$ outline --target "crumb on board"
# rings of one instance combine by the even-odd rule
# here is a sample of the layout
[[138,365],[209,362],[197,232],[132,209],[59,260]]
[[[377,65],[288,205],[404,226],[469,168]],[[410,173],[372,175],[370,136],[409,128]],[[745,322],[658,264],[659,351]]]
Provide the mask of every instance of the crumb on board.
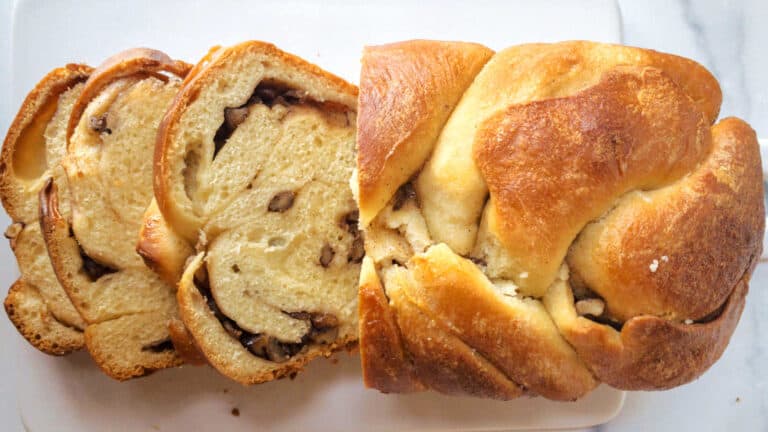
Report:
[[334,365],[339,363],[339,359],[335,357],[334,357],[330,359],[331,363],[334,364]]
[[741,401],[740,397],[736,397],[735,401],[736,403],[740,403]]
[[297,372],[295,371],[293,372],[291,372],[289,376],[290,380],[294,380],[297,376]]
[[227,393],[229,392],[229,389],[227,388],[225,388],[221,391],[226,394]]
[[232,408],[231,413],[232,416],[239,417],[240,415],[240,411],[237,407],[233,407],[235,408]]

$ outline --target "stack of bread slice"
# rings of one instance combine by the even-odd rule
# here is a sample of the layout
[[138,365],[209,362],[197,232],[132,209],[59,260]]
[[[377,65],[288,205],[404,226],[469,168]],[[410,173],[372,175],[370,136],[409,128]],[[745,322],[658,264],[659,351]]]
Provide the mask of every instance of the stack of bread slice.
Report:
[[184,363],[207,363],[241,383],[257,383],[295,373],[313,358],[353,345],[357,338],[357,281],[364,250],[349,182],[355,163],[356,87],[265,42],[247,42],[228,48],[214,48],[195,68],[152,49],[131,49],[109,58],[95,70],[82,66],[56,69],[29,96],[7,138],[3,152],[2,199],[15,222],[8,231],[23,274],[9,294],[5,308],[23,335],[44,352],[63,354],[85,346],[98,366],[112,377],[123,380]]

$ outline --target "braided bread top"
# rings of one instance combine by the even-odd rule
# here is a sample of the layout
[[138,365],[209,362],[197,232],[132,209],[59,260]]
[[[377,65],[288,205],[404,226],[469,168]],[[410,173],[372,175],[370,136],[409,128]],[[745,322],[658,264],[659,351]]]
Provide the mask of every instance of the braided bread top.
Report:
[[555,399],[577,399],[601,381],[626,390],[665,388],[685,383],[700,375],[721,355],[740,315],[749,276],[760,253],[764,221],[761,164],[754,132],[739,119],[726,119],[714,126],[722,99],[718,83],[706,69],[689,59],[637,48],[585,42],[515,46],[495,54],[480,45],[446,42],[413,41],[365,49],[363,60],[358,121],[358,173],[356,181],[362,223],[366,228],[366,260],[361,278],[360,311],[361,348],[366,383],[387,392],[426,389],[510,399],[523,390]]

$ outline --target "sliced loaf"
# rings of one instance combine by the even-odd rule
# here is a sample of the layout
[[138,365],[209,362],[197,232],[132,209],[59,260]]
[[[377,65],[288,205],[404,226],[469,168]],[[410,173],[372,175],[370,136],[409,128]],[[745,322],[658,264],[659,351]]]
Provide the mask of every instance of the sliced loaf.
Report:
[[[53,70],[44,77],[27,96],[7,133],[0,156],[0,198],[13,223],[5,232],[17,259],[21,275],[10,288],[4,304],[9,317],[24,338],[38,349],[48,354],[63,355],[82,348],[84,343],[83,331],[85,324],[56,278],[45,248],[39,222],[38,195],[47,178],[62,184],[63,172],[58,165],[66,146],[65,134],[70,113],[92,70],[88,65],[71,64]],[[68,214],[68,202],[62,202],[62,214]]]

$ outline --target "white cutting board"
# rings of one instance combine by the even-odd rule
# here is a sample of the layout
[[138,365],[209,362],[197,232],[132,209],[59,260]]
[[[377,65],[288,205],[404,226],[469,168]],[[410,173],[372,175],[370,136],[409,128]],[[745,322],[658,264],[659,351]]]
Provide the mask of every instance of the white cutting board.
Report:
[[[112,2],[96,0],[50,2],[18,0],[12,13],[12,112],[39,78],[52,68],[68,62],[87,62],[95,66],[107,56],[128,47],[145,46],[162,49],[173,57],[194,63],[214,44],[228,45],[251,38],[269,41],[353,82],[358,82],[359,55],[364,45],[416,38],[476,41],[496,49],[523,42],[587,39],[610,42],[620,41],[620,24],[617,6],[610,0],[517,2],[393,1],[378,4],[332,1],[164,1]],[[0,378],[6,383],[16,380],[22,420],[30,431],[207,430],[231,431],[276,430],[505,430],[529,428],[577,428],[603,423],[615,416],[622,406],[624,393],[602,386],[577,403],[556,403],[539,398],[502,402],[441,396],[433,393],[413,395],[385,395],[363,388],[357,357],[340,353],[338,365],[326,360],[317,361],[295,379],[246,388],[225,379],[209,368],[182,367],[126,383],[115,383],[101,374],[83,352],[63,359],[41,355],[16,337],[1,344],[19,353],[17,372],[0,371]],[[13,258],[5,242],[0,250],[0,286],[8,287],[17,275]],[[232,415],[232,408],[239,408],[239,416]],[[9,222],[3,214],[2,227]]]

